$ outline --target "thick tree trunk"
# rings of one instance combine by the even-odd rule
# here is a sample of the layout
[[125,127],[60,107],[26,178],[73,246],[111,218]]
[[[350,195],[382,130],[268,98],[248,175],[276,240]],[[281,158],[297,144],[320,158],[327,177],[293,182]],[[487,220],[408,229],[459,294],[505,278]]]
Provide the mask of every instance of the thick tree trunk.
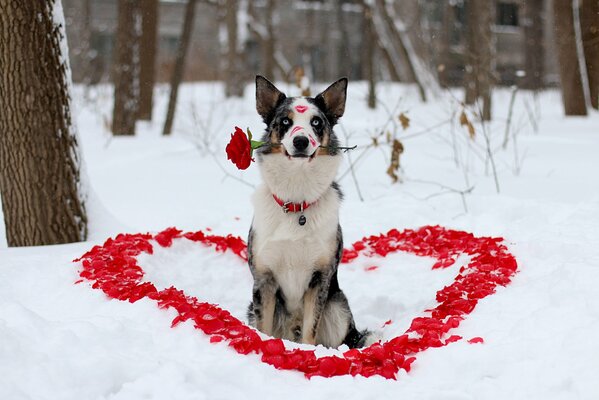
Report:
[[526,74],[521,84],[522,88],[532,90],[539,90],[543,88],[544,84],[543,80],[544,74],[544,45],[543,22],[542,16],[544,7],[543,6],[545,0],[527,0],[524,4],[524,17],[523,22],[524,28],[525,48],[524,46],[525,56],[525,70]]
[[477,42],[476,41],[476,27],[477,21],[476,8],[474,4],[475,0],[468,0],[464,2],[465,22],[465,43],[465,63],[463,83],[465,92],[464,103],[470,105],[474,104],[477,98],[477,72],[476,70],[479,58]]
[[390,33],[390,37],[397,52],[405,64],[409,75],[408,81],[416,83],[422,101],[426,102],[427,99],[425,89],[416,72],[412,58],[407,49],[404,36],[396,27],[393,17],[389,12],[386,5],[385,0],[377,0],[376,5],[376,9],[380,14],[385,24],[386,28]]
[[143,2],[142,17],[142,31],[140,47],[140,83],[139,102],[138,119],[143,120],[152,120],[153,97],[153,93],[155,82],[155,72],[157,45],[158,27],[158,0],[147,0]]
[[488,1],[484,2],[479,1],[476,6],[480,8],[478,13],[480,18],[479,23],[477,27],[479,43],[479,52],[480,57],[478,69],[478,73],[479,95],[483,102],[482,109],[482,118],[485,122],[491,120],[491,105],[492,95],[491,97],[493,74],[492,70],[493,50],[494,48],[491,27],[493,23],[493,10],[494,4]]
[[437,65],[437,71],[440,86],[445,88],[449,87],[449,82],[448,69],[450,61],[451,36],[453,31],[454,15],[454,7],[450,1],[445,1],[443,7],[442,26],[441,31],[439,55]]
[[362,50],[363,52],[363,63],[368,83],[368,98],[367,103],[369,108],[374,109],[376,106],[376,83],[374,61],[375,39],[373,23],[373,16],[371,7],[363,0],[362,1],[364,24],[364,34],[363,38],[365,42]]
[[599,0],[583,0],[581,10],[581,26],[584,51],[589,86],[589,90],[592,108],[599,109]]
[[349,77],[351,75],[353,63],[352,54],[350,51],[350,41],[346,21],[344,17],[343,4],[343,0],[334,0],[337,28],[339,35],[339,40],[337,56],[337,69],[341,75]]
[[384,61],[387,66],[387,69],[390,75],[391,80],[397,82],[401,82],[401,76],[398,68],[395,64],[392,57],[391,52],[382,39],[380,38],[375,30],[370,33],[375,37],[375,41],[380,52],[381,52]]
[[[274,35],[274,26],[271,19],[268,27],[262,23],[256,14],[254,1],[247,1],[247,15],[248,17],[246,26],[250,33],[256,38],[259,43],[262,55],[262,62],[260,66],[262,75],[274,79],[274,69],[277,69],[281,77],[288,79],[293,69],[291,65],[281,51],[276,49],[276,44],[273,37],[269,35]],[[274,0],[271,4],[266,5],[271,10],[264,13],[268,15],[274,11]],[[269,77],[266,73],[270,69],[273,76]],[[273,49],[274,53],[268,53],[269,49]]]
[[114,135],[134,135],[138,109],[139,95],[139,42],[141,30],[141,17],[139,0],[118,0],[118,16],[115,47],[113,61],[114,101],[112,131]]
[[244,89],[242,72],[240,71],[241,63],[241,58],[238,49],[238,23],[237,19],[239,4],[239,0],[226,0],[225,5],[225,21],[227,33],[227,60],[225,84],[225,93],[227,97],[235,96],[239,97],[243,96],[243,89]]
[[466,3],[467,44],[466,67],[464,80],[465,92],[465,104],[474,104],[479,97],[482,101],[481,118],[487,121],[491,119],[491,91],[493,76],[492,68],[493,50],[493,44],[491,28],[492,22],[492,11],[493,3],[484,1],[470,0]]
[[576,48],[575,35],[573,20],[573,12],[572,1],[569,0],[553,1],[553,9],[555,25],[555,34],[562,94],[562,98],[564,106],[565,114],[569,116],[578,115],[586,115],[587,113],[584,92]]
[[63,15],[53,15],[58,8],[53,0],[31,2],[0,1],[0,187],[7,237],[9,246],[32,246],[74,242],[85,240],[87,232],[87,220],[84,203],[80,191],[80,171],[77,140],[70,113],[70,75],[66,45],[65,27],[57,22],[63,20]]
[[179,86],[183,77],[185,62],[190,41],[194,21],[196,0],[188,0],[185,11],[184,21],[180,40],[170,84],[171,88],[166,116],[163,131],[163,135],[170,135],[174,119]]
[[262,43],[263,73],[268,79],[275,80],[274,73],[275,61],[274,57],[275,49],[275,36],[273,18],[275,12],[276,0],[266,0],[265,17],[266,36]]

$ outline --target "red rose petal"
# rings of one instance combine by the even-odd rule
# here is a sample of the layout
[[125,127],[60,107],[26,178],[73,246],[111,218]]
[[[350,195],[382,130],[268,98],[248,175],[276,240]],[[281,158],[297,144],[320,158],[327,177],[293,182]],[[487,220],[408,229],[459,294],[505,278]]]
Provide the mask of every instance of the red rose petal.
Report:
[[484,339],[480,337],[474,337],[470,339],[467,342],[471,344],[484,343]]
[[[347,350],[342,357],[332,356],[317,358],[313,350],[287,350],[280,339],[263,340],[257,332],[215,305],[201,302],[172,287],[159,291],[150,282],[142,282],[143,272],[135,258],[142,253],[153,254],[152,239],[165,248],[171,246],[174,240],[183,238],[209,246],[220,252],[229,251],[247,261],[247,246],[243,239],[231,235],[223,236],[206,234],[201,231],[183,233],[175,228],[169,228],[153,236],[148,234],[119,235],[113,239],[109,239],[101,246],[95,246],[76,261],[81,265],[80,278],[91,282],[92,288],[101,290],[110,297],[120,300],[134,302],[144,298],[155,300],[160,308],[173,308],[178,314],[172,321],[172,327],[183,321],[193,319],[196,327],[206,333],[212,342],[226,341],[239,354],[262,353],[262,360],[279,369],[294,369],[302,372],[307,376],[361,375],[366,377],[376,375],[395,380],[398,368],[410,372],[416,354],[429,348],[443,346],[461,339],[459,335],[449,335],[451,329],[457,328],[464,317],[472,311],[480,299],[495,293],[495,287],[507,285],[517,270],[517,263],[500,238],[476,237],[466,232],[449,230],[438,226],[428,226],[415,230],[391,230],[386,234],[367,237],[354,243],[351,249],[344,249],[342,263],[348,263],[362,255],[376,257],[399,251],[406,251],[417,255],[437,258],[434,268],[444,268],[454,263],[458,255],[463,253],[471,256],[470,264],[461,268],[454,282],[438,291],[436,297],[439,304],[413,320],[406,333],[383,343],[376,343],[367,348]],[[485,343],[481,337],[473,337],[467,343]],[[390,319],[383,326],[390,324]]]

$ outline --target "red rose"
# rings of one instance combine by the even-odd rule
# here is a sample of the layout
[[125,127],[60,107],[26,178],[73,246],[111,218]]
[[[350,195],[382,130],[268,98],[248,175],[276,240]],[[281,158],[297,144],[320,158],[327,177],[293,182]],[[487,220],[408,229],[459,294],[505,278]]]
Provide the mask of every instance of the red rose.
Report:
[[248,127],[247,134],[239,127],[235,127],[235,132],[231,136],[231,140],[226,147],[227,158],[232,161],[239,169],[244,170],[248,168],[252,161],[256,161],[252,157],[253,151],[261,146],[265,143],[258,141],[253,141],[251,132]]
[[235,132],[231,136],[231,140],[226,147],[227,158],[232,161],[238,168],[244,170],[248,168],[253,160],[251,157],[252,151],[249,139],[245,133],[239,127],[235,127]]

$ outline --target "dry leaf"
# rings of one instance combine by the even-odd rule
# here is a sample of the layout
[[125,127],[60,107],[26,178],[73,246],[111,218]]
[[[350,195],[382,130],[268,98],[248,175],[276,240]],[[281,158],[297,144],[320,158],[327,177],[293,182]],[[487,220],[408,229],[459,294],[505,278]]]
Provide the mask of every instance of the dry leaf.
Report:
[[393,143],[391,155],[391,161],[389,166],[386,172],[391,178],[394,184],[400,179],[396,172],[399,171],[400,165],[400,154],[403,154],[404,148],[402,144],[399,140],[395,139]]
[[403,129],[404,130],[406,130],[410,125],[410,118],[405,115],[406,114],[402,112],[398,117],[400,122]]
[[470,137],[472,139],[476,138],[475,137],[475,129],[473,125],[467,117],[467,116],[463,110],[460,116],[459,121],[461,126],[466,126]]

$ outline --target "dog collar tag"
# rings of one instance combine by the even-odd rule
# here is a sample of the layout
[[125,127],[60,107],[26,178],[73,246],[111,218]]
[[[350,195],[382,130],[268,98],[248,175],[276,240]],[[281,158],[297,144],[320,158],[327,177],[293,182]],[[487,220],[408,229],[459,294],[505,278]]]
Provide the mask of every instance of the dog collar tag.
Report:
[[302,214],[302,216],[301,214],[298,220],[299,225],[301,226],[305,225],[306,221],[306,217]]

